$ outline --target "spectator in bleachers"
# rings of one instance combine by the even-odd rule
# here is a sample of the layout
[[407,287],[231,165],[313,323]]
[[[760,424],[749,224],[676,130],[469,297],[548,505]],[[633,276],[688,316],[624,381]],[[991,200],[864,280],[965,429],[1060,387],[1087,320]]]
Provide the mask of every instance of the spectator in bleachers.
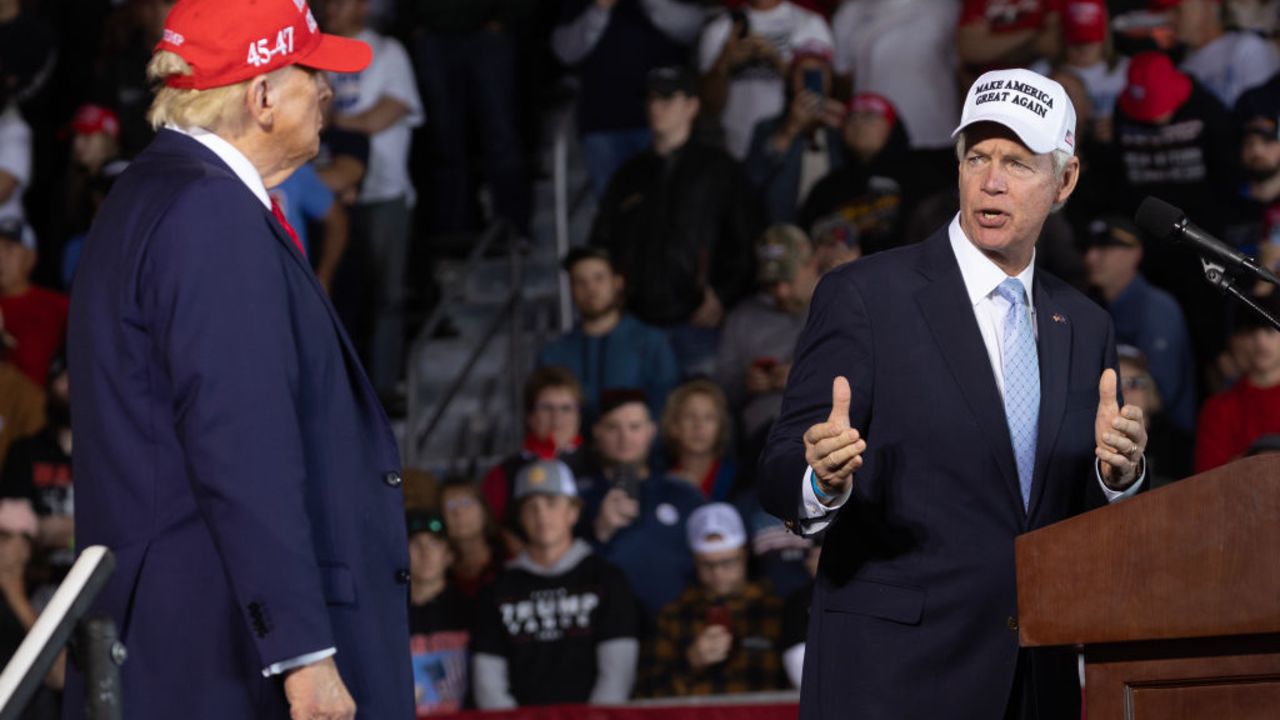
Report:
[[[296,233],[306,255],[313,262],[318,280],[327,293],[331,291],[335,274],[347,246],[349,222],[346,207],[321,179],[314,165],[308,162],[292,174],[281,184],[269,190],[270,197],[277,202],[289,223]],[[317,225],[323,228],[323,234],[318,251],[310,241],[309,228]]]
[[37,258],[37,244],[33,229],[20,218],[0,219],[0,329],[14,344],[9,348],[8,359],[38,385],[44,388],[51,360],[64,343],[68,311],[68,300],[66,295],[32,285],[31,277]]
[[1117,54],[1109,30],[1109,13],[1104,0],[1065,0],[1063,7],[1063,37],[1065,44],[1064,67],[1079,77],[1085,86],[1093,111],[1091,132],[1102,142],[1110,142],[1112,137],[1112,119],[1116,102],[1127,83],[1128,59]]
[[[1209,398],[1202,408],[1197,428],[1195,455],[1195,472],[1199,473],[1227,463],[1240,457],[1256,439],[1267,434],[1280,433],[1280,333],[1250,308],[1237,305],[1234,332],[1240,340],[1246,355],[1246,365],[1242,377],[1230,388]],[[1253,299],[1273,314],[1280,316],[1280,291],[1273,291],[1265,295]]]
[[154,47],[160,42],[167,17],[176,0],[127,0],[108,21],[100,61],[96,62],[93,95],[98,104],[114,109],[120,120],[120,145],[123,158],[133,158],[147,146],[156,134],[145,117],[154,97],[146,72]]
[[851,77],[853,94],[872,93],[887,98],[895,109],[910,138],[912,148],[940,160],[940,169],[951,171],[954,165],[951,134],[959,119],[960,97],[955,77],[957,66],[955,32],[961,5],[960,0],[860,0],[842,4],[833,17],[832,26],[835,42],[834,70],[842,77]]
[[[494,215],[508,221],[518,234],[527,234],[531,199],[524,147],[519,128],[516,40],[512,31],[528,23],[530,1],[492,0],[453,0],[445,2],[412,2],[410,21],[418,32],[410,48],[425,104],[431,146],[429,215],[432,233],[473,232],[479,228],[475,194],[476,176],[481,174],[492,195]],[[483,173],[471,167],[470,139],[473,129],[483,151]]]
[[614,173],[629,159],[643,151],[653,140],[646,120],[643,102],[647,75],[652,69],[682,62],[702,26],[706,14],[702,6],[690,0],[559,0],[559,17],[551,38],[553,51],[562,64],[575,68],[580,84],[577,108],[577,125],[584,162],[596,196],[602,197]]
[[4,78],[0,77],[0,220],[12,217],[26,217],[22,201],[25,192],[31,181],[33,172],[33,142],[31,128],[24,120],[15,103],[10,102],[8,90],[2,86]]
[[800,689],[813,591],[813,581],[816,577],[822,549],[823,534],[818,534],[813,539],[813,544],[806,553],[804,565],[809,577],[808,583],[786,595],[782,612],[783,624],[781,648],[783,665],[791,686]]
[[761,290],[743,301],[729,314],[722,337],[717,361],[716,378],[723,388],[741,428],[740,436],[748,450],[762,448],[763,437],[780,411],[782,395],[791,366],[792,353],[807,316],[809,303],[819,278],[816,255],[805,233],[795,226],[777,225],[765,230],[756,246],[757,279]]
[[835,216],[849,224],[862,252],[869,253],[898,246],[903,243],[906,222],[919,198],[920,189],[924,184],[915,159],[910,152],[910,142],[905,128],[892,103],[884,96],[862,92],[851,100],[840,134],[843,159],[841,165],[819,180],[808,195],[798,216],[798,225],[816,239],[818,224]]
[[863,255],[856,226],[838,214],[818,219],[813,225],[811,237],[819,276],[835,268],[858,259]]
[[694,556],[698,581],[684,590],[677,600],[662,609],[648,651],[643,687],[647,696],[685,696],[756,692],[785,689],[787,682],[782,665],[782,600],[765,584],[748,581],[746,535],[742,520],[731,505],[714,502],[695,511],[689,520],[687,542]]
[[64,356],[59,354],[49,366],[45,410],[46,423],[42,431],[14,443],[0,466],[0,495],[30,499],[38,519],[38,531],[35,538],[36,548],[49,572],[48,576],[40,579],[49,591],[62,581],[74,561],[74,508],[71,453],[73,441],[70,411],[69,380]]
[[987,70],[1005,68],[1028,67],[1039,60],[1052,60],[1058,56],[1062,47],[1060,0],[964,0],[956,37],[959,58],[969,76],[962,86]]
[[1085,259],[1090,283],[1099,293],[1113,320],[1116,342],[1136,347],[1145,355],[1150,372],[1160,389],[1164,417],[1183,433],[1192,434],[1195,420],[1196,402],[1195,372],[1187,326],[1181,309],[1173,296],[1149,283],[1139,270],[1144,254],[1141,231],[1129,220],[1120,215],[1096,219],[1090,226]]
[[622,573],[572,533],[582,507],[572,472],[562,462],[541,460],[523,468],[516,483],[515,506],[529,544],[506,568],[479,609],[473,640],[473,685],[477,707],[484,709],[506,709],[518,706],[576,703],[617,704],[629,698],[635,678],[638,651],[636,602]]
[[799,207],[803,206],[813,187],[827,174],[840,168],[845,156],[841,130],[846,120],[846,106],[832,97],[831,48],[826,46],[803,46],[795,50],[786,75],[787,104],[781,113],[761,120],[753,129],[745,163],[749,177],[764,199],[767,223],[794,222]]
[[[1116,104],[1114,150],[1105,156],[1092,174],[1113,177],[1116,184],[1115,211],[1130,217],[1146,195],[1153,195],[1182,209],[1193,222],[1214,234],[1221,233],[1228,214],[1227,208],[1238,188],[1235,178],[1236,154],[1230,117],[1222,103],[1175,66],[1165,54],[1149,50],[1131,58],[1127,87]],[[1203,364],[1218,353],[1226,333],[1223,324],[1223,301],[1220,294],[1203,280],[1200,266],[1193,251],[1167,247],[1147,255],[1143,273],[1152,283],[1172,293],[1185,311],[1198,363]]]
[[[7,663],[37,619],[38,611],[33,605],[27,586],[27,576],[38,531],[37,520],[28,500],[24,498],[0,497],[0,663]],[[44,680],[44,684],[28,704],[22,718],[48,720],[59,716],[57,697],[48,690],[62,690],[65,667],[65,654],[60,654]]]
[[700,108],[694,76],[685,68],[661,68],[649,73],[648,113],[654,139],[651,149],[623,164],[608,185],[592,230],[591,244],[607,249],[616,269],[625,279],[627,306],[641,320],[660,328],[667,336],[685,377],[709,373],[713,364],[719,326],[726,312],[750,289],[753,269],[750,245],[758,231],[758,210],[741,167],[723,152],[691,139],[692,126]]
[[579,320],[572,330],[547,344],[538,355],[538,366],[559,366],[570,370],[581,384],[583,396],[582,414],[586,425],[595,421],[602,392],[614,388],[639,388],[644,390],[651,403],[651,412],[656,416],[660,414],[667,396],[680,380],[680,369],[673,350],[665,335],[624,310],[626,283],[611,261],[608,251],[600,247],[588,246],[572,249],[563,260],[563,268],[568,275],[571,295]]
[[493,519],[480,488],[469,479],[452,479],[441,484],[439,505],[454,557],[450,570],[449,582],[468,598],[474,598],[493,583],[501,568],[506,555],[499,528]]
[[37,432],[45,425],[45,392],[8,359],[12,340],[5,332],[0,321],[0,467],[8,464],[7,455],[12,444]]
[[722,14],[707,25],[700,38],[698,49],[698,70],[703,76],[709,114],[719,118],[724,130],[726,148],[735,158],[746,159],[753,131],[758,122],[777,115],[784,110],[790,68],[798,51],[824,52],[830,60],[834,44],[830,27],[822,16],[787,0],[749,0],[740,11]]
[[660,426],[664,447],[671,461],[667,473],[672,478],[686,481],[699,490],[707,500],[724,501],[734,492],[738,478],[738,467],[729,450],[732,421],[724,393],[718,385],[708,379],[696,379],[681,385],[672,392],[662,416]]
[[115,178],[127,167],[127,162],[120,158],[120,120],[114,111],[100,105],[86,104],[78,108],[68,128],[72,135],[68,172],[64,179],[65,191],[59,194],[60,205],[55,208],[53,220],[57,239],[62,240],[60,270],[60,277],[63,290],[69,290],[88,229]]
[[1154,488],[1188,476],[1192,473],[1194,435],[1171,424],[1165,414],[1161,388],[1149,369],[1147,357],[1138,347],[1118,343],[1119,385],[1126,402],[1141,408],[1148,433],[1148,443],[1145,453],[1148,475]]
[[685,541],[685,524],[690,513],[704,503],[701,493],[688,483],[651,471],[648,463],[656,432],[644,394],[638,391],[609,391],[602,400],[601,415],[594,428],[595,445],[602,467],[600,475],[584,496],[590,538],[600,554],[622,570],[650,620],[667,603],[676,598],[692,575],[692,559]]
[[434,512],[416,511],[407,514],[409,553],[410,589],[409,625],[411,657],[415,687],[415,705],[418,716],[456,713],[469,702],[469,641],[473,618],[473,607],[466,597],[448,582],[448,571],[454,560],[442,518]]
[[1235,106],[1235,118],[1242,135],[1240,157],[1242,167],[1246,180],[1241,189],[1243,200],[1243,221],[1251,224],[1256,228],[1249,239],[1258,243],[1260,260],[1271,261],[1280,249],[1280,74],[1276,74],[1270,81],[1243,94]]
[[373,49],[372,63],[359,73],[330,74],[333,92],[333,126],[369,136],[370,147],[366,173],[350,221],[350,245],[363,263],[364,286],[372,291],[372,312],[355,335],[369,334],[364,343],[364,356],[373,386],[384,399],[393,395],[402,369],[405,327],[405,274],[416,191],[410,179],[408,167],[412,129],[423,123],[422,106],[409,57],[399,41],[366,27],[369,0],[325,0],[322,13],[327,32],[364,41]]
[[119,157],[119,119],[113,111],[100,105],[84,104],[78,108],[66,130],[72,135],[68,171],[65,179],[66,189],[60,198],[62,204],[58,209],[60,227],[65,236],[87,231],[101,198],[94,198],[95,181],[101,176],[108,165],[116,162]]
[[43,19],[24,11],[22,0],[0,0],[0,85],[3,89],[0,93],[14,103],[23,105],[46,89],[53,75],[58,54],[57,39],[51,27]]
[[521,449],[504,459],[487,472],[482,481],[483,498],[498,526],[503,530],[509,548],[518,545],[517,519],[510,510],[516,475],[520,468],[537,459],[558,459],[566,463],[580,477],[589,471],[587,454],[582,449],[581,430],[584,398],[582,388],[576,376],[567,368],[551,365],[536,369],[526,381],[523,394],[526,430]]
[[1230,108],[1243,92],[1266,81],[1280,69],[1280,53],[1273,44],[1250,32],[1227,31],[1224,25],[1224,10],[1220,0],[1153,0],[1152,5],[1169,11],[1177,39],[1186,49],[1180,68],[1194,77],[1225,105]]

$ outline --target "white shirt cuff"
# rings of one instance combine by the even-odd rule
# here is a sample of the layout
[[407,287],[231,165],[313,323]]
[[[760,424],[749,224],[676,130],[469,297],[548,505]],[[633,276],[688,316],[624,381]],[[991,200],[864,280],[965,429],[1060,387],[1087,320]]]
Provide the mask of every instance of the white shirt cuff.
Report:
[[830,522],[834,513],[848,501],[852,491],[852,484],[829,505],[824,505],[818,498],[813,487],[813,468],[808,467],[802,480],[802,495],[797,524],[803,535],[810,535],[824,529]]
[[1126,489],[1122,491],[1115,490],[1108,487],[1102,479],[1100,464],[1100,460],[1095,459],[1095,475],[1109,503],[1128,498],[1136,494],[1139,490],[1145,480],[1147,468],[1147,463],[1144,457],[1140,460],[1142,471],[1138,478]]
[[332,647],[326,649],[302,655],[295,658],[276,663],[262,670],[263,677],[271,677],[298,668],[315,663],[332,656],[336,655],[336,648]]

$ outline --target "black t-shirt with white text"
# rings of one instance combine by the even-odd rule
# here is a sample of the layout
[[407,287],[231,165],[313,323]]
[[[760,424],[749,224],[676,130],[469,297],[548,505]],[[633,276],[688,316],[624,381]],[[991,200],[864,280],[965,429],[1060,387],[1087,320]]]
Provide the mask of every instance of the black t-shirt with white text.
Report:
[[505,570],[482,600],[472,640],[473,652],[506,658],[511,693],[520,706],[587,702],[597,677],[597,646],[608,640],[637,637],[637,604],[621,571],[593,552],[564,574],[550,577],[538,575],[516,566]]

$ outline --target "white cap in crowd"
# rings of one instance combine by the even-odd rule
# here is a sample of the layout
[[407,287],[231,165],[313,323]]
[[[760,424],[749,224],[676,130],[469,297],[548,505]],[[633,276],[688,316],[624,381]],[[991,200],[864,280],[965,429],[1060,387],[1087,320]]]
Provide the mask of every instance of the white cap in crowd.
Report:
[[693,553],[711,553],[740,548],[746,544],[746,534],[744,524],[737,510],[731,505],[721,502],[706,504],[694,511],[689,517],[687,524],[688,542]]
[[1007,69],[987,72],[977,79],[966,95],[960,123],[952,135],[953,139],[969,125],[981,122],[995,122],[1012,130],[1029,149],[1038,154],[1046,154],[1058,149],[1074,155],[1076,140],[1075,136],[1076,112],[1064,88],[1055,81],[1027,69]]

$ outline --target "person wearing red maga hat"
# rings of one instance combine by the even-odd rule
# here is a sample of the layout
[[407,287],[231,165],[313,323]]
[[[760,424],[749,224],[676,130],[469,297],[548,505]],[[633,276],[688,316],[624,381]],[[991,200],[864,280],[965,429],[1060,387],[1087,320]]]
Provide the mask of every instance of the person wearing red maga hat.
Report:
[[[363,369],[289,225],[266,193],[317,154],[324,105],[332,96],[323,71],[356,72],[368,65],[372,54],[365,43],[323,34],[305,0],[177,0],[149,64],[149,78],[161,86],[147,117],[159,134],[116,180],[89,233],[71,301],[69,353],[76,423],[77,545],[106,545],[116,553],[116,571],[94,606],[114,618],[130,658],[120,669],[123,702],[131,719],[405,718],[414,716],[407,619],[409,577],[398,448]],[[70,671],[64,718],[79,718],[82,711],[83,676]]]

